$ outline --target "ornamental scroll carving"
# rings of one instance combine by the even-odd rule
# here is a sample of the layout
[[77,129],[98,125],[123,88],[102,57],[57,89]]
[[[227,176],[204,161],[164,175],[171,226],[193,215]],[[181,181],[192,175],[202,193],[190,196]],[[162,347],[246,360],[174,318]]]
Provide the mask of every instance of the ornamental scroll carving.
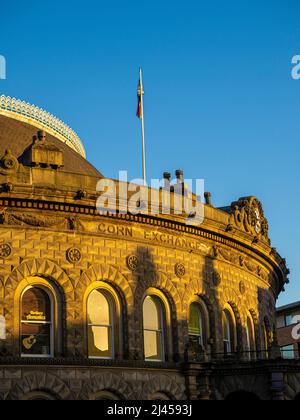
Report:
[[270,243],[269,236],[268,237],[269,227],[268,222],[264,215],[263,209],[261,204],[256,197],[248,197],[240,198],[237,202],[233,202],[231,206],[231,210],[230,225],[235,227],[248,233],[260,240]]
[[45,215],[40,216],[27,213],[23,213],[11,212],[8,208],[0,208],[0,224],[14,225],[23,226],[28,226],[49,228],[60,227],[64,229],[75,230],[79,230],[83,231],[84,227],[80,221],[78,217],[64,217]]
[[15,224],[16,225],[23,225],[23,224],[31,226],[40,227],[52,227],[61,225],[65,222],[65,218],[53,217],[35,216],[27,214],[23,214],[9,213],[7,216],[7,223],[11,225]]
[[249,272],[253,273],[267,282],[269,280],[269,276],[267,272],[260,266],[251,262],[251,261],[243,256],[239,256],[224,249],[215,245],[212,247],[211,254],[212,258],[222,259],[232,264],[238,265],[243,268],[248,270]]

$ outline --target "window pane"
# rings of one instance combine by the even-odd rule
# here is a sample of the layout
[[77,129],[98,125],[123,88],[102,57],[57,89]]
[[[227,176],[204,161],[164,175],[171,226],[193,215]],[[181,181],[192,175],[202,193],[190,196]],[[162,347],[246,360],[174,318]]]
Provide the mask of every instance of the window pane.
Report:
[[6,323],[5,318],[4,316],[0,316],[0,340],[6,340]]
[[295,357],[295,353],[293,344],[288,346],[282,347],[281,350],[282,357],[285,359],[294,359]]
[[104,327],[88,326],[88,336],[89,356],[91,357],[112,358],[113,356],[112,352],[111,337],[111,327]]
[[294,324],[293,319],[294,318],[293,315],[286,315],[285,318],[285,325],[286,327],[290,326]]
[[162,360],[162,340],[161,342],[162,335],[160,332],[154,331],[144,331],[144,340],[145,358],[148,360]]
[[21,336],[22,354],[27,355],[44,355],[46,356],[51,354],[50,343],[50,338],[51,324],[34,324],[22,323],[21,328]]
[[229,321],[228,316],[226,313],[223,313],[223,328],[224,340],[226,341],[230,341],[230,325]]
[[189,334],[200,336],[202,336],[202,329],[201,314],[199,309],[196,304],[192,304],[190,307],[189,324]]
[[110,310],[109,303],[107,299],[101,291],[95,290],[90,294],[88,301],[88,323],[95,325],[110,325],[111,322],[110,317]]
[[22,321],[34,321],[51,322],[51,304],[50,299],[47,293],[42,288],[35,287],[27,290],[23,296],[22,301]]
[[155,301],[152,297],[148,296],[146,298],[144,302],[143,309],[143,315],[144,329],[154,330],[158,330],[161,329],[161,325],[160,312],[159,303]]
[[251,322],[248,317],[247,322],[247,326],[246,330],[247,336],[247,348],[248,346],[247,350],[251,350],[252,338],[252,327]]

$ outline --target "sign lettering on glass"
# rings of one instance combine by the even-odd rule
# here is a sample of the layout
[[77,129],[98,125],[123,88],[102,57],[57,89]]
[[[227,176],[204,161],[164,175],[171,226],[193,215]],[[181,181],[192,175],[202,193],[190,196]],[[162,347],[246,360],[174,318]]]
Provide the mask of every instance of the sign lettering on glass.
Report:
[[26,319],[29,321],[46,321],[46,317],[43,312],[41,312],[31,311],[29,315],[27,315]]

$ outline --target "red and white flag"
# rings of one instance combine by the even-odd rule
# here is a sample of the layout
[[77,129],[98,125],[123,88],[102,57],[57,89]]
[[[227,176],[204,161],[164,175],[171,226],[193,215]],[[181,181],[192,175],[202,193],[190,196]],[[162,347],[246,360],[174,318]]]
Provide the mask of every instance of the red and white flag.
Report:
[[144,94],[142,81],[141,74],[140,77],[138,85],[138,91],[137,93],[138,99],[137,111],[136,116],[140,119],[144,118],[143,117],[143,96]]

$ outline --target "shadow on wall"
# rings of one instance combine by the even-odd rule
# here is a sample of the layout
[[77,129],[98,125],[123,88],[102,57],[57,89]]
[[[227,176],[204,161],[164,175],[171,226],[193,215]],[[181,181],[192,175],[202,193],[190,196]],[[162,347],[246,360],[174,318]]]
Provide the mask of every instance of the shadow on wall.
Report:
[[[213,361],[227,362],[254,362],[260,359],[280,357],[280,355],[272,350],[272,343],[277,343],[273,325],[275,304],[271,289],[258,289],[257,308],[249,307],[246,286],[241,282],[237,290],[224,288],[222,277],[217,269],[217,255],[207,256],[197,278],[190,278],[185,270],[185,263],[178,259],[175,272],[170,273],[170,267],[174,266],[174,250],[162,250],[162,255],[153,255],[147,247],[138,247],[127,261],[127,266],[133,274],[118,284],[111,279],[98,277],[98,272],[93,269],[90,286],[95,282],[107,283],[116,293],[111,295],[111,302],[117,297],[118,302],[113,303],[113,323],[120,314],[117,328],[111,329],[111,322],[107,322],[106,331],[112,331],[114,346],[114,355],[117,360],[126,360],[159,363],[172,362],[201,363]],[[59,300],[63,303],[63,319],[61,323],[62,353],[55,352],[55,356],[88,357],[87,330],[87,321],[82,317],[84,325],[80,322],[68,323],[69,332],[66,327],[66,301],[62,287],[53,279],[47,281],[55,283],[57,292],[61,295]],[[248,393],[255,389],[255,383],[245,385],[246,389],[241,388],[241,383],[231,383],[219,393],[225,398],[231,393],[241,389]],[[81,301],[76,307],[82,308],[82,301],[86,292],[85,285],[81,284],[74,298]],[[91,341],[96,344],[95,329],[99,327],[96,319]],[[189,262],[194,261],[194,265],[198,265],[199,257],[190,255]],[[153,391],[169,395],[167,389],[157,389]],[[132,302],[126,293],[126,288],[131,289]],[[216,386],[221,388],[220,382],[227,382],[221,376]],[[156,265],[158,259],[163,271],[158,271]],[[9,355],[2,346],[2,356]],[[89,325],[94,322],[88,313]],[[92,347],[96,353],[97,345]]]

